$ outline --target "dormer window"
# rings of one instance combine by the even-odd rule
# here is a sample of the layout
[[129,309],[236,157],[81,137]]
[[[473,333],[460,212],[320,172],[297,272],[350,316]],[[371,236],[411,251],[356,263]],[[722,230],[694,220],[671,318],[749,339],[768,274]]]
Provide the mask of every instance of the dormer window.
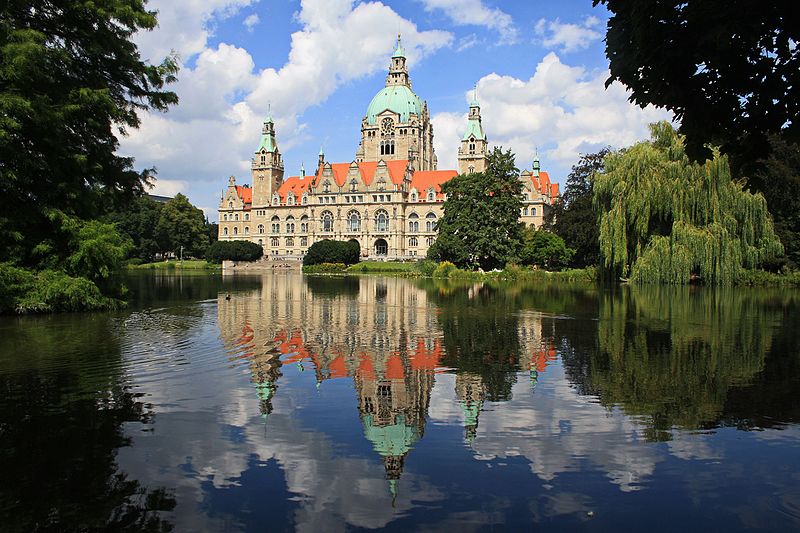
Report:
[[294,194],[292,194],[290,193],[287,197],[287,205],[294,205],[295,201],[295,199]]
[[231,201],[229,201],[229,208],[232,209],[233,207],[233,202]]
[[302,198],[302,205],[307,205],[308,203],[308,195],[306,194],[304,194]]
[[432,188],[431,187],[428,191],[427,196],[427,200],[430,202],[435,201],[435,190]]
[[280,199],[279,195],[275,194],[273,197],[272,201],[272,205],[279,205],[280,203]]
[[417,195],[414,191],[414,193],[411,193],[410,197],[410,201],[412,202],[416,202],[417,200]]

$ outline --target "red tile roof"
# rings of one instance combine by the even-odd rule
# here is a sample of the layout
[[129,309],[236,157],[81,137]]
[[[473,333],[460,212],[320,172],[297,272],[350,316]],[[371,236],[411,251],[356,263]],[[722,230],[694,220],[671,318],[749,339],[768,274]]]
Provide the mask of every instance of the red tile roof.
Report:
[[458,174],[456,170],[436,170],[434,171],[417,171],[412,175],[411,187],[416,189],[420,195],[420,200],[424,201],[427,197],[426,195],[429,188],[433,187],[437,194],[437,199],[442,200],[443,196],[441,189],[441,185],[454,177]]
[[241,186],[237,185],[236,190],[237,194],[242,200],[246,209],[252,205],[252,188],[248,186]]

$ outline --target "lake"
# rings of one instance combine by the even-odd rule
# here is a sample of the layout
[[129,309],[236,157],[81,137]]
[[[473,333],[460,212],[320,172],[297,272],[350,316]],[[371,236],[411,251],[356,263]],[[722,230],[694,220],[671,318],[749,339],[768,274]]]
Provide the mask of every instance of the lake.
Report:
[[777,531],[800,529],[800,290],[504,285],[377,277],[307,277],[291,272],[254,276],[188,275],[145,272],[130,276],[131,306],[119,313],[0,318],[0,531],[335,531],[383,528],[391,530],[728,531],[758,529]]

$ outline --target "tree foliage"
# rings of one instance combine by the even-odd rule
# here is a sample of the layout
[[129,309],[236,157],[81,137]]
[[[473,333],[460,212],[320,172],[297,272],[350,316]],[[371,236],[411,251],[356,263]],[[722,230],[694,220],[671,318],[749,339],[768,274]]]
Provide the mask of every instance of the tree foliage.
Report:
[[570,263],[575,252],[575,250],[566,246],[564,239],[553,233],[542,229],[536,230],[526,227],[523,231],[523,237],[524,243],[521,255],[521,262],[526,265],[535,265],[550,270],[559,270]]
[[486,172],[459,175],[442,185],[442,191],[448,195],[444,207],[444,213],[437,226],[438,236],[428,253],[428,258],[437,261],[449,261],[463,268],[480,268],[487,270],[504,267],[506,263],[517,260],[522,244],[522,226],[519,221],[522,187],[511,150],[504,152],[501,148],[494,148],[487,158]]
[[59,221],[48,215],[54,210],[84,219],[95,216],[101,204],[142,191],[150,172],[133,170],[133,159],[117,155],[118,135],[139,125],[138,111],[149,109],[162,110],[177,102],[176,94],[163,88],[173,80],[178,66],[172,57],[157,65],[151,65],[142,60],[131,37],[136,31],[153,29],[156,24],[155,12],[146,11],[143,0],[105,0],[101,2],[53,2],[49,0],[9,0],[0,6],[0,260],[18,260],[33,265],[39,260],[31,254],[57,228],[53,225]]
[[240,261],[254,261],[260,259],[263,255],[263,248],[258,244],[248,241],[216,241],[209,246],[206,252],[206,260],[212,262],[220,263],[225,260]]
[[325,263],[339,263],[347,265],[358,263],[360,260],[360,246],[357,240],[341,241],[326,239],[311,244],[303,260],[303,266],[315,265]]
[[778,267],[785,263],[792,268],[800,268],[800,144],[787,142],[776,134],[770,137],[771,149],[769,155],[746,165],[743,170],[748,177],[748,187],[763,194],[773,219],[776,232],[784,247],[786,257],[774,266]]
[[577,163],[572,168],[567,180],[564,192],[555,204],[550,212],[550,216],[553,221],[551,225],[552,231],[576,250],[569,264],[574,267],[582,267],[599,264],[599,252],[597,218],[592,203],[592,181],[595,174],[604,171],[604,158],[610,153],[610,149],[604,148],[598,152],[582,155]]
[[116,225],[119,230],[129,236],[134,244],[131,253],[131,257],[138,258],[145,262],[155,261],[156,254],[162,251],[158,241],[156,229],[161,213],[164,204],[155,201],[147,196],[143,196],[135,199],[128,204],[112,211],[105,218]]
[[732,180],[727,158],[715,151],[712,159],[700,164],[691,162],[684,151],[684,139],[666,121],[651,125],[652,140],[638,143],[627,150],[607,156],[605,172],[597,175],[594,182],[594,203],[599,212],[599,244],[605,267],[615,275],[630,276],[635,280],[646,282],[687,283],[694,274],[713,284],[730,284],[736,280],[741,269],[751,269],[783,252],[775,232],[763,196],[744,191],[741,184]]
[[736,163],[756,158],[751,154],[762,155],[767,149],[767,133],[781,133],[796,141],[800,138],[800,54],[796,46],[800,39],[800,19],[785,2],[761,2],[754,0],[742,0],[733,4],[718,0],[662,0],[643,3],[618,0],[595,0],[594,4],[603,3],[612,14],[608,22],[606,49],[611,75],[606,85],[618,80],[631,90],[631,101],[643,107],[652,104],[670,109],[681,123],[680,132],[686,136],[687,151],[693,159],[702,161],[710,157],[709,143],[720,146],[722,152],[734,156],[739,153]]
[[162,251],[171,251],[178,255],[183,247],[183,254],[198,257],[203,257],[209,242],[203,211],[190,203],[187,197],[179,193],[161,208],[159,218],[155,229],[158,243]]

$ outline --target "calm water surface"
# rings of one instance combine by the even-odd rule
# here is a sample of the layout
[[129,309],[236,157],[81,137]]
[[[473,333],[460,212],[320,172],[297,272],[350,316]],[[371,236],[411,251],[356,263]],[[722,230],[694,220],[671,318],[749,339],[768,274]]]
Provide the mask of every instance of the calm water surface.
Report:
[[0,531],[142,530],[211,531],[339,531],[371,528],[441,530],[588,530],[711,531],[800,529],[800,291],[629,288],[612,289],[469,285],[377,277],[330,279],[283,273],[260,277],[168,276],[147,273],[130,278],[133,305],[122,313],[0,319]]

